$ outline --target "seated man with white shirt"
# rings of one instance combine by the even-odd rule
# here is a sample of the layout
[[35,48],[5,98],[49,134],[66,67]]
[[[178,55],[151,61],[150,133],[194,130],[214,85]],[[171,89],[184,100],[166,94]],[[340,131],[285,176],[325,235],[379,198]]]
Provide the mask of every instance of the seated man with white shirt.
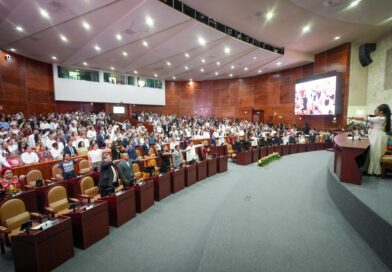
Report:
[[24,164],[29,164],[38,163],[39,161],[38,155],[34,152],[33,152],[31,147],[27,147],[26,151],[21,155],[21,159]]

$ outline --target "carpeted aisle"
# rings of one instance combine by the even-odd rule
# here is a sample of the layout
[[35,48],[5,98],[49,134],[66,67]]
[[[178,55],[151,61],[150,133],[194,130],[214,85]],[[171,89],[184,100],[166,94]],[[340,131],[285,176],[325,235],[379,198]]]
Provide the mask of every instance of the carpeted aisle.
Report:
[[110,235],[88,249],[75,251],[75,257],[57,269],[57,271],[188,271],[321,271],[343,271],[348,272],[389,271],[343,217],[330,198],[326,188],[327,164],[332,152],[318,151],[287,156],[262,169],[253,164],[245,167],[229,163],[229,172],[211,177],[160,202],[156,202],[153,207],[118,229],[111,228]]

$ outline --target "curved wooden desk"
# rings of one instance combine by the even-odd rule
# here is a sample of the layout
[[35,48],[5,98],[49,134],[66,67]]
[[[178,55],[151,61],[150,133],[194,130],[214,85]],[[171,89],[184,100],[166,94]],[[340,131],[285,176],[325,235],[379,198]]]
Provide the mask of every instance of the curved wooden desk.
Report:
[[335,151],[334,170],[337,175],[342,182],[351,183],[361,185],[361,175],[360,170],[356,162],[356,158],[361,155],[365,152],[369,145],[369,141],[367,139],[357,140],[353,140],[348,137],[348,133],[340,133],[334,137],[335,147]]

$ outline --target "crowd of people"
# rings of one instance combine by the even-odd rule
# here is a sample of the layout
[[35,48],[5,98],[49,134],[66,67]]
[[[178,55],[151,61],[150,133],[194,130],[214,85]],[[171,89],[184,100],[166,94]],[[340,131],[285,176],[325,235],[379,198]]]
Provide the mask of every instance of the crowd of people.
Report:
[[[52,113],[45,115],[34,115],[26,117],[21,113],[0,116],[0,168],[4,176],[7,169],[20,166],[53,160],[63,160],[60,167],[67,178],[76,176],[72,171],[74,161],[70,159],[76,155],[87,155],[91,168],[98,172],[101,168],[101,164],[105,159],[105,153],[112,153],[111,160],[118,161],[124,158],[123,154],[127,153],[127,160],[137,161],[150,154],[152,149],[154,154],[162,157],[160,172],[166,172],[172,167],[179,167],[185,163],[190,163],[206,157],[206,151],[202,145],[194,145],[192,139],[208,139],[211,145],[221,145],[227,142],[228,137],[234,139],[233,145],[236,150],[259,146],[302,143],[309,142],[332,141],[332,134],[327,131],[318,131],[307,126],[300,130],[294,125],[274,125],[270,123],[254,123],[247,121],[224,119],[220,120],[199,116],[187,116],[163,115],[155,113],[134,113],[132,117],[139,122],[133,126],[129,119],[121,123],[112,120],[111,116],[103,112],[98,113],[72,112],[70,113]],[[153,129],[149,131],[142,123],[149,123]],[[139,146],[142,154],[136,151]]]

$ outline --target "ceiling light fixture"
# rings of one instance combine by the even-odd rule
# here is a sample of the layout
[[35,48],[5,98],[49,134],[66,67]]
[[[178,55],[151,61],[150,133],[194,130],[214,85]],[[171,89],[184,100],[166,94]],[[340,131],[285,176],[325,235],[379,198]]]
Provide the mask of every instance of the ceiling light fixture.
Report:
[[53,61],[54,60],[57,60],[57,57],[56,56],[52,56]]
[[235,68],[233,64],[231,67],[230,65],[230,69],[233,70]]
[[230,77],[233,77],[233,74],[229,74]]
[[362,1],[360,0],[355,0],[351,2],[348,8],[353,8],[357,6],[358,6],[358,4]]
[[122,39],[122,38],[121,34],[117,34],[116,37],[117,40],[121,41]]
[[220,62],[218,62],[220,61],[216,62],[217,66],[220,66]]
[[248,67],[246,67],[245,66],[244,71],[248,71]]
[[262,70],[259,70],[256,72],[261,73],[262,73]]
[[302,28],[302,33],[306,33],[310,31],[311,28],[310,25],[307,25]]
[[111,70],[115,70],[115,69],[112,65],[110,68]]
[[40,11],[40,15],[45,18],[48,19],[50,18],[49,13],[44,9],[40,8],[39,11]]
[[203,46],[205,46],[206,45],[206,41],[203,37],[199,37],[198,40],[199,44]]
[[201,62],[204,63],[206,62],[205,59],[201,59]]
[[274,13],[271,9],[271,11],[267,12],[266,17],[266,21],[268,21],[272,19],[274,15]]
[[188,53],[185,53],[185,57],[188,58],[190,57]]
[[91,28],[90,24],[88,22],[84,21],[83,20],[82,25],[86,30],[90,30]]
[[276,65],[279,66],[283,63],[280,62],[277,62]]
[[202,68],[199,70],[202,72],[206,71]]
[[256,60],[258,58],[255,56],[254,55],[253,60]]
[[174,76],[171,78],[174,80],[177,78]]
[[83,62],[83,65],[86,66],[89,64],[87,62]]
[[20,26],[17,26],[16,29],[17,31],[22,32],[25,30]]
[[94,48],[96,51],[101,51],[101,48],[97,45],[95,45]]
[[171,62],[167,62],[169,61],[166,62],[167,66],[171,66]]
[[123,56],[128,56],[128,53],[124,51],[122,53]]
[[142,42],[143,46],[148,47],[148,45],[147,41],[144,41]]
[[184,70],[188,70],[189,69],[188,66],[183,67],[186,69]]
[[231,50],[229,47],[225,47],[224,50],[225,53],[228,54],[232,51]]
[[339,36],[337,36],[333,38],[335,39],[333,40],[338,40],[342,37]]
[[215,72],[216,77],[218,74],[219,76],[219,72]]
[[16,50],[14,48],[10,48],[10,51],[15,52]]
[[158,74],[156,73],[154,73],[154,77],[158,77]]
[[145,20],[146,24],[151,27],[154,25],[154,20],[149,16],[147,16]]
[[138,74],[138,71],[136,70],[134,70],[134,74]]
[[68,41],[67,37],[62,34],[61,33],[60,38],[63,42],[68,42]]

